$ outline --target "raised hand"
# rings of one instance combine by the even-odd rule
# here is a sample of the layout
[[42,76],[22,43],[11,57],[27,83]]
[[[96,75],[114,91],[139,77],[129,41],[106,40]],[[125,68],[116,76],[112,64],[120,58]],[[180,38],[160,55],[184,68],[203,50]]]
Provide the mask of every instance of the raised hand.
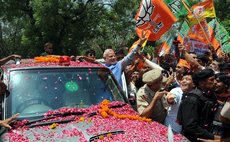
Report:
[[9,56],[11,56],[11,60],[12,59],[18,58],[21,59],[21,56],[19,55],[14,54]]
[[175,102],[175,95],[169,92],[166,96],[166,99],[169,104],[174,104]]
[[137,45],[141,46],[142,46],[142,45],[147,39],[147,37],[148,31],[142,31],[142,34],[140,38],[139,39],[139,44]]

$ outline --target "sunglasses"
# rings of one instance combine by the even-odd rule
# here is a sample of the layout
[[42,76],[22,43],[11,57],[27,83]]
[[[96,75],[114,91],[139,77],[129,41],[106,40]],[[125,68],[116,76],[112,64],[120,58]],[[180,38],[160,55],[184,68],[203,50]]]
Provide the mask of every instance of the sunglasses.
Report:
[[95,54],[91,53],[89,53],[88,56],[95,56]]

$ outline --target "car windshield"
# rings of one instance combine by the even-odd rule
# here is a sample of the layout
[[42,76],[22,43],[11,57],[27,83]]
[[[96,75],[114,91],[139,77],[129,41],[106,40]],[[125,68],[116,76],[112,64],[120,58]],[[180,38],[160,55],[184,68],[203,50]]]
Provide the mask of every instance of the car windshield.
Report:
[[8,117],[16,113],[20,113],[20,117],[29,117],[38,116],[48,111],[49,110],[53,110],[65,107],[85,108],[98,103],[105,99],[113,101],[115,100],[120,101],[125,101],[120,89],[107,69],[95,68],[50,68],[44,69],[37,69],[15,70],[10,71],[9,86],[9,90],[10,94],[6,103],[6,108]]

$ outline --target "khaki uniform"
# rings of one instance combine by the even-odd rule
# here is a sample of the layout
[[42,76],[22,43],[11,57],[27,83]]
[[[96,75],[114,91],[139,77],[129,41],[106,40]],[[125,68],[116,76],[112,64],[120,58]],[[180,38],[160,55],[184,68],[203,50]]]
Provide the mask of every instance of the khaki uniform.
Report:
[[[137,95],[137,109],[140,115],[142,113],[146,107],[150,104],[155,94],[155,92],[153,92],[146,84],[138,90]],[[162,99],[157,101],[157,102],[153,111],[150,117],[153,120],[163,124],[166,116],[167,114],[167,108],[168,106],[164,97],[162,97]]]

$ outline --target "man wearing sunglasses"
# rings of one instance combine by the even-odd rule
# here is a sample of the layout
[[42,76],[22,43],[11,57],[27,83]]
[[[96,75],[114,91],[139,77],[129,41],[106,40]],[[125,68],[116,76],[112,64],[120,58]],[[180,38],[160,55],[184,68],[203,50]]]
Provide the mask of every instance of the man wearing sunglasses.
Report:
[[96,58],[96,52],[92,49],[90,49],[86,51],[85,56],[89,58],[92,58],[94,61]]

